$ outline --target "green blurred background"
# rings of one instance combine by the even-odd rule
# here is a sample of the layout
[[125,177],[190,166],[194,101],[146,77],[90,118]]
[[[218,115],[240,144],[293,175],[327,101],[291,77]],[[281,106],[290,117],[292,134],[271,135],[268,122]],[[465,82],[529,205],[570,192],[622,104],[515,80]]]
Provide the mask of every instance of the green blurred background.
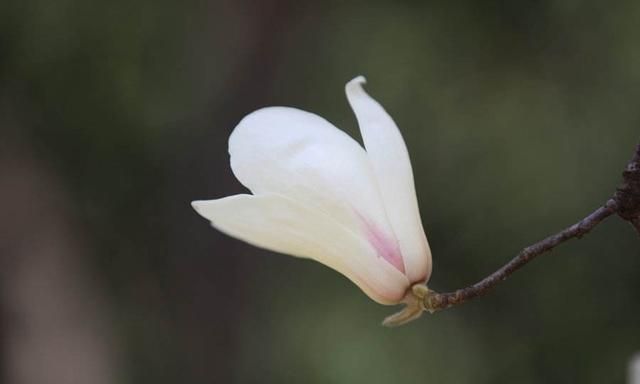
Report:
[[344,278],[321,265],[256,249],[212,230],[189,206],[190,200],[219,197],[243,191],[229,169],[226,141],[233,127],[247,113],[267,105],[294,106],[317,113],[358,138],[356,123],[343,94],[344,83],[360,73],[369,79],[368,91],[385,106],[403,131],[413,162],[421,211],[434,256],[433,289],[450,290],[473,283],[510,259],[519,249],[579,219],[606,200],[619,182],[621,171],[640,137],[640,1],[390,1],[344,2],[161,0],[149,1],[3,0],[0,4],[0,324],[2,383],[439,383],[624,383],[629,359],[640,347],[640,241],[629,225],[613,217],[582,240],[571,242],[536,260],[485,297],[397,329],[382,328],[379,321],[396,309],[375,304]]

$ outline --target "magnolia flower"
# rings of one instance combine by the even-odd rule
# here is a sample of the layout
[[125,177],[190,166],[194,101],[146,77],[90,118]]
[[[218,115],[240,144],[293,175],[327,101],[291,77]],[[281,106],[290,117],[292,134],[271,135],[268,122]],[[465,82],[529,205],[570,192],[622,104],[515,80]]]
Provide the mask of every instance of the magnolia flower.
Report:
[[416,298],[424,294],[431,269],[431,255],[420,217],[409,156],[405,143],[396,125],[380,104],[370,97],[362,87],[366,79],[360,75],[346,84],[346,96],[356,116],[365,147],[321,117],[298,109],[285,107],[269,107],[258,110],[243,118],[229,138],[230,166],[238,180],[253,193],[192,202],[193,208],[220,231],[251,244],[277,252],[315,260],[341,273],[363,290],[372,300],[385,305],[404,303],[409,307],[386,322],[392,325],[402,323],[419,316],[423,309]]

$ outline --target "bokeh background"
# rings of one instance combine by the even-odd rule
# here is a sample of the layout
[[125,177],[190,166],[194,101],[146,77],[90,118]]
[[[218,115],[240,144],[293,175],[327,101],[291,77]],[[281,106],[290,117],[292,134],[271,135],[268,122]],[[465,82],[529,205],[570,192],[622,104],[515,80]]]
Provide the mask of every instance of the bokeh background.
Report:
[[382,328],[379,321],[396,309],[375,304],[343,277],[318,264],[256,249],[212,230],[188,205],[191,200],[224,196],[244,190],[230,172],[226,147],[229,133],[244,115],[268,104],[293,106],[318,113],[358,138],[356,122],[343,95],[343,84],[360,73],[368,78],[367,90],[385,106],[403,131],[413,161],[421,211],[435,259],[431,288],[447,291],[473,283],[510,259],[519,249],[581,218],[611,195],[640,135],[640,1],[380,1],[344,2],[161,0],[149,1],[3,0],[0,4],[0,350],[2,383],[127,383],[624,383],[629,360],[640,348],[640,241],[629,225],[613,217],[582,240],[568,243],[527,266],[485,297],[397,329]]

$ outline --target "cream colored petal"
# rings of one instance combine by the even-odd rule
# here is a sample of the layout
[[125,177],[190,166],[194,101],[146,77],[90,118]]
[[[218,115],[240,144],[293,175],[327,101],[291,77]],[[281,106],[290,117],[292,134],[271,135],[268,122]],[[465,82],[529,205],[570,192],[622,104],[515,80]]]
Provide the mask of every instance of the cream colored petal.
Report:
[[229,150],[232,170],[239,180],[256,195],[268,193],[278,194],[331,216],[332,219],[356,233],[367,236],[377,249],[379,255],[399,270],[404,272],[404,265],[398,244],[385,212],[383,201],[377,186],[377,181],[367,155],[363,148],[349,136],[319,116],[293,108],[281,107],[269,107],[254,112],[244,118],[234,130],[229,140]]
[[395,304],[401,300],[409,286],[409,282],[405,275],[377,256],[376,251],[367,239],[333,219],[333,212],[323,212],[280,195],[266,194],[257,196],[249,195],[237,195],[215,200],[192,202],[194,209],[201,215],[209,220],[214,227],[227,234],[259,247],[294,256],[300,256],[316,260],[338,271],[354,282],[372,299],[382,304]]
[[362,75],[347,83],[346,88],[347,97],[356,116],[368,156],[373,167],[388,218],[398,240],[403,257],[408,277],[413,282],[422,281],[429,278],[431,271],[431,254],[422,225],[416,196],[412,169],[406,145],[397,126],[381,105],[368,95],[362,87],[366,80]]

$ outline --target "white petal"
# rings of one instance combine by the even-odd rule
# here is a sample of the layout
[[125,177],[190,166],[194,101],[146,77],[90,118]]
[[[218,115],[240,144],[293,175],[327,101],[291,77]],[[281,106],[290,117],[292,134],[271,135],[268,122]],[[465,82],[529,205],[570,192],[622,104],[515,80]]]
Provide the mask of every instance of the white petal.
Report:
[[406,145],[395,123],[379,103],[370,97],[361,86],[367,81],[361,76],[350,81],[346,86],[346,94],[353,110],[356,115],[367,153],[373,167],[378,183],[388,218],[397,238],[403,256],[408,277],[413,282],[429,279],[431,271],[431,254],[422,225],[416,196],[412,169]]
[[232,169],[237,178],[256,195],[271,193],[282,195],[331,216],[333,220],[355,232],[369,237],[376,245],[379,255],[404,273],[404,265],[398,244],[386,214],[382,198],[378,189],[376,178],[366,153],[356,141],[319,116],[293,108],[279,107],[270,107],[253,112],[240,122],[229,139],[229,149]]
[[212,225],[221,231],[254,245],[282,253],[314,259],[338,271],[350,279],[375,301],[384,304],[395,304],[401,300],[409,286],[409,280],[394,267],[377,256],[376,251],[368,241],[333,219],[331,215],[309,207],[282,196],[272,194],[256,195],[237,195],[215,200],[192,202],[193,207],[199,214],[211,221]]

